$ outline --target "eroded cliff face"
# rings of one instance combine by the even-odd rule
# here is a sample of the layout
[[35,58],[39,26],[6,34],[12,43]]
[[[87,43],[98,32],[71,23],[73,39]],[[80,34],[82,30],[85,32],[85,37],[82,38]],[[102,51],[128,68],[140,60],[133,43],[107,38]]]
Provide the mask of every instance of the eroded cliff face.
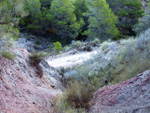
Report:
[[[17,55],[16,59],[14,61],[10,61],[0,56],[0,112],[3,113],[3,112],[8,113],[53,113],[53,100],[55,96],[61,92],[57,86],[58,84],[54,82],[58,82],[55,78],[51,77],[47,74],[47,75],[43,72],[42,71],[43,74],[41,78],[39,75],[39,68],[31,66],[29,62],[29,54],[26,50],[22,49],[18,49],[14,50]],[[58,72],[54,73],[56,72],[52,73],[57,76]]]
[[104,87],[99,89],[94,95],[94,97],[92,101],[91,102],[91,106],[90,113],[150,113],[150,71],[145,71],[147,72],[142,73],[131,79],[126,81],[125,82],[110,86],[104,86]]

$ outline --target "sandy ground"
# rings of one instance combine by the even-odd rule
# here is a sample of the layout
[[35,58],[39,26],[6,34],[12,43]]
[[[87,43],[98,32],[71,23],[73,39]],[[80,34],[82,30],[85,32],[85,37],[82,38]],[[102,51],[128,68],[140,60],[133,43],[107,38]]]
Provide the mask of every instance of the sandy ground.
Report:
[[67,68],[73,67],[78,65],[82,65],[83,63],[83,61],[89,60],[89,59],[93,57],[91,56],[98,54],[98,49],[96,49],[90,52],[79,52],[75,54],[64,53],[64,54],[57,56],[53,57],[53,58],[51,57],[47,59],[48,64],[53,67],[56,68],[62,67]]

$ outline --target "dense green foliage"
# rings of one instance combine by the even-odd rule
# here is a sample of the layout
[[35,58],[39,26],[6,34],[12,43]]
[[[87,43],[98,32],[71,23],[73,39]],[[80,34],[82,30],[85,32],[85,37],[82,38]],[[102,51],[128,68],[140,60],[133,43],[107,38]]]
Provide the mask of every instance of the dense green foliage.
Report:
[[124,35],[135,35],[134,31],[132,30],[135,24],[137,24],[139,20],[139,17],[143,17],[142,16],[144,12],[142,9],[142,5],[141,0],[115,0],[115,2],[111,0],[107,0],[107,1],[110,6],[110,7],[114,13],[118,16],[118,21],[117,25],[119,29],[121,34]]
[[52,27],[55,34],[56,33],[58,36],[66,41],[70,40],[68,39],[73,39],[77,37],[79,33],[79,31],[84,22],[83,21],[82,19],[80,22],[78,22],[75,14],[74,13],[75,8],[73,4],[73,1],[71,0],[53,0],[51,5],[50,12],[51,15],[49,15],[49,19],[50,19],[52,23]]
[[[144,11],[143,13],[142,7],[141,0],[115,0],[115,2],[111,0],[57,0],[25,0],[24,2],[26,11],[29,12],[29,15],[21,20],[20,23],[21,28],[32,33],[45,36],[51,36],[55,38],[56,39],[55,41],[59,40],[60,41],[64,43],[70,42],[70,41],[74,39],[78,39],[82,40],[82,38],[85,39],[85,35],[92,39],[94,38],[98,38],[104,40],[106,40],[110,38],[117,39],[118,39],[118,35],[121,39],[125,35],[135,35],[135,33],[133,29],[135,25],[139,23],[139,18],[143,16]],[[120,33],[118,31],[119,29]]]
[[88,5],[89,12],[87,12],[87,15],[89,15],[89,23],[90,23],[88,27],[89,28],[88,30],[83,33],[87,35],[91,38],[98,38],[104,40],[111,38],[117,37],[119,33],[116,27],[117,19],[118,18],[114,15],[109,7],[109,6],[106,2],[106,0],[97,0],[93,1],[90,1],[90,3]]
[[23,29],[27,29],[26,30],[34,33],[39,35],[46,34],[46,33],[49,29],[50,23],[47,18],[47,16],[48,10],[51,4],[51,1],[49,0],[50,1],[46,0],[27,0],[23,3],[25,3],[25,8],[28,13],[29,11],[29,15],[21,20],[20,23],[21,26],[26,28]]
[[83,12],[84,14],[88,9],[86,5],[86,0],[75,0],[74,4],[75,8],[75,11],[74,12],[77,18],[77,20],[80,20],[82,18],[86,18],[83,16]]
[[78,39],[82,39],[83,35],[82,33],[86,30],[88,29],[88,24],[89,26],[88,20],[88,16],[83,15],[88,11],[87,3],[86,0],[75,0],[74,4],[75,8],[75,11],[74,12],[76,16],[78,21],[82,20],[83,18],[84,23],[84,27],[83,25],[79,33]]

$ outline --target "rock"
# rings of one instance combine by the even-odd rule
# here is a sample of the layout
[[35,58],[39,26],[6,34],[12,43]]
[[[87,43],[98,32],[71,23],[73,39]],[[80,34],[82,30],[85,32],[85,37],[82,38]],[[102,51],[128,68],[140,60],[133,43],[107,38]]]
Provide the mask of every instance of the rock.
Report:
[[57,89],[63,89],[63,87],[61,83],[62,75],[58,72],[59,71],[54,68],[50,66],[49,65],[45,60],[42,60],[39,65],[43,73],[47,80],[48,79],[50,81],[53,86]]
[[131,79],[121,83],[119,83],[115,85],[109,86],[105,86],[102,88],[100,88],[96,93],[95,91],[94,97],[90,103],[91,104],[90,113],[150,113],[150,71],[145,71],[147,72],[142,73]]
[[91,52],[93,50],[92,46],[88,45],[89,46],[83,46],[78,48],[78,51],[86,51]]
[[60,75],[63,75],[65,73],[65,69],[63,67],[59,67],[57,70]]
[[73,55],[77,53],[78,51],[75,49],[70,51],[69,50],[68,54]]
[[17,55],[16,59],[14,61],[10,61],[0,56],[0,112],[3,113],[53,113],[54,108],[53,107],[53,103],[52,105],[53,100],[57,94],[61,93],[61,91],[59,90],[54,89],[55,87],[52,82],[52,78],[56,79],[53,76],[49,81],[48,76],[44,75],[40,78],[37,73],[39,69],[30,65],[29,60],[29,54],[26,50],[22,49],[16,49],[14,50]]
[[83,46],[83,51],[88,51],[89,52],[93,50],[91,46],[89,45],[84,47]]
[[49,38],[37,37],[33,35],[25,33],[21,33],[20,36],[17,41],[15,41],[16,48],[22,48],[26,49],[30,52],[37,51],[43,51],[47,49],[48,49],[51,44],[50,39]]

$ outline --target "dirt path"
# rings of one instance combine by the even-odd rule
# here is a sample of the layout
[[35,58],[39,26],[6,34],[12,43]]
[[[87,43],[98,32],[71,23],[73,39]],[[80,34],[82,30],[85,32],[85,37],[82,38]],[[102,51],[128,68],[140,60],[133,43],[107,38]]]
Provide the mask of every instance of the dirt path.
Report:
[[67,53],[62,54],[58,56],[53,57],[53,58],[51,57],[47,59],[48,64],[53,67],[56,68],[62,67],[65,68],[70,68],[78,65],[82,65],[84,61],[89,60],[91,57],[92,59],[92,56],[97,54],[98,52],[98,48],[90,52],[78,52],[75,54],[69,54],[69,52]]

